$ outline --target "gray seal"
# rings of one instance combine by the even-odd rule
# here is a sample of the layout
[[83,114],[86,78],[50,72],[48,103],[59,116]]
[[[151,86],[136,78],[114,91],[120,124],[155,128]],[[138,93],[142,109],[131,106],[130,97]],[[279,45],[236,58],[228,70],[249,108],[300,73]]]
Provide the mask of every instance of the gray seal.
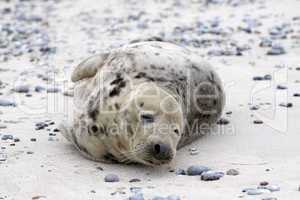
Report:
[[168,42],[147,41],[127,45],[107,52],[92,56],[81,63],[74,69],[71,79],[75,83],[74,92],[74,115],[72,121],[68,123],[64,122],[61,125],[61,133],[85,156],[96,161],[107,162],[140,163],[147,165],[159,165],[168,163],[175,157],[177,149],[193,141],[204,133],[201,128],[205,126],[205,130],[216,122],[222,113],[225,102],[225,95],[220,78],[210,65],[202,60],[200,56],[185,48]]

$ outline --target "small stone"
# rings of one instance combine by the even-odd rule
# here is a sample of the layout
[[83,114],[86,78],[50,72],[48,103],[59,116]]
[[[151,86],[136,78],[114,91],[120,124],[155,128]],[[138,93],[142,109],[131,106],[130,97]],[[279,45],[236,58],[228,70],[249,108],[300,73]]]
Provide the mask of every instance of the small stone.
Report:
[[60,92],[60,89],[58,88],[52,87],[54,88],[49,88],[47,89],[47,93],[56,93]]
[[141,182],[141,180],[136,178],[134,178],[128,181],[131,183]]
[[188,174],[186,175],[193,176],[201,175],[202,173],[210,170],[208,167],[195,165],[193,166],[191,166],[188,168],[186,173]]
[[45,87],[40,86],[35,86],[35,92],[41,92],[47,89],[43,88]]
[[7,135],[3,135],[1,139],[4,140],[13,140],[13,135],[5,134]]
[[28,85],[18,85],[20,86],[16,86],[14,89],[15,92],[20,93],[28,93],[30,89]]
[[263,121],[261,120],[254,120],[253,123],[256,124],[263,124]]
[[235,169],[229,169],[226,173],[226,175],[232,176],[236,176],[239,175],[239,171]]
[[247,191],[247,194],[250,195],[260,195],[267,192],[265,191],[267,190],[262,189],[251,189]]
[[167,196],[166,200],[180,200],[180,197],[175,195],[171,195]]
[[264,80],[272,80],[272,76],[270,74],[266,74],[264,77]]
[[16,103],[15,102],[4,99],[0,99],[0,106],[7,107],[16,107]]
[[166,198],[157,196],[153,198],[151,199],[153,200],[166,200]]
[[18,138],[14,138],[14,142],[17,142],[15,143],[20,142],[20,139]]
[[130,190],[132,193],[141,193],[142,192],[142,188],[140,187],[131,187]]
[[178,175],[186,175],[186,173],[184,169],[179,168],[175,170],[175,174]]
[[273,192],[280,191],[280,187],[276,185],[268,185],[270,186],[266,186],[266,189],[270,191],[271,192]]
[[260,81],[264,80],[264,77],[258,76],[254,76],[253,79],[255,81]]
[[217,123],[217,124],[222,125],[226,125],[230,123],[228,119],[223,118],[219,119],[219,121]]
[[233,114],[232,113],[232,111],[228,111],[224,114],[229,115]]
[[34,152],[30,151],[28,151],[27,154],[34,154]]
[[277,89],[280,90],[284,90],[289,89],[285,86],[281,85],[277,85]]
[[294,93],[293,96],[296,97],[300,97],[300,93]]
[[105,176],[104,181],[107,182],[119,182],[120,180],[118,176],[114,174],[109,174]]
[[293,104],[291,103],[280,103],[279,106],[289,108],[293,107]]
[[286,52],[283,46],[282,46],[278,44],[274,44],[274,46],[273,44],[271,48],[267,53],[267,55],[281,55],[286,53]]
[[259,185],[262,186],[267,186],[269,183],[266,181],[262,181],[262,183],[261,181]]
[[261,199],[263,200],[279,200],[277,198],[273,197],[267,197],[265,198]]
[[144,200],[143,194],[141,193],[136,193],[128,198],[130,199],[128,200]]
[[37,141],[36,138],[31,138],[30,141],[32,142],[36,142]]
[[215,171],[205,171],[207,172],[203,172],[201,175],[201,180],[206,181],[213,181],[218,180],[224,176],[224,173],[223,172]]
[[259,110],[259,106],[255,105],[257,106],[252,106],[251,105],[250,110]]

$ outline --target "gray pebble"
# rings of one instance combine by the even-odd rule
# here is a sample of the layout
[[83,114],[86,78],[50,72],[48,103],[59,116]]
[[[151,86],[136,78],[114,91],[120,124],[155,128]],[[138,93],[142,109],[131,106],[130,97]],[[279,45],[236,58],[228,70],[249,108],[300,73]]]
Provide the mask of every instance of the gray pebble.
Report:
[[282,85],[277,85],[277,89],[281,90],[285,90],[288,89],[286,86]]
[[56,93],[60,92],[60,89],[58,88],[52,87],[54,88],[49,88],[47,89],[47,93]]
[[175,170],[175,174],[178,175],[186,175],[186,173],[184,169],[179,168]]
[[195,165],[194,166],[190,166],[187,170],[186,172],[188,174],[186,175],[193,176],[201,175],[202,173],[210,170],[208,167]]
[[143,194],[141,193],[137,193],[129,197],[129,200],[144,200]]
[[175,195],[170,195],[165,199],[168,200],[180,200],[180,197]]
[[7,135],[3,135],[1,139],[4,140],[13,140],[13,135],[5,134]]
[[120,180],[118,176],[114,174],[109,174],[105,176],[104,181],[107,182],[119,182]]
[[0,99],[0,106],[9,107],[9,106],[14,107],[16,106],[16,103],[15,102],[4,99]]
[[28,85],[19,85],[15,87],[14,90],[15,92],[20,93],[28,93],[30,89]]
[[35,86],[35,90],[34,88],[35,92],[41,92],[47,89],[43,88],[45,87],[39,86]]
[[273,197],[267,197],[265,198],[261,199],[263,200],[279,200],[277,198]]
[[300,93],[294,93],[293,96],[296,97],[300,97]]
[[270,186],[266,186],[266,189],[272,192],[280,191],[280,187],[276,185],[268,185]]
[[256,124],[263,124],[263,121],[261,120],[254,120],[253,123]]
[[201,175],[201,180],[206,181],[211,181],[218,180],[224,176],[224,173],[223,172],[215,171],[205,171],[207,172],[203,172]]
[[251,189],[247,191],[247,194],[250,195],[260,195],[266,193],[267,193],[268,190],[260,189]]
[[272,45],[271,49],[267,52],[267,55],[281,55],[286,53],[286,51],[283,46],[282,46],[278,44],[274,44],[276,45]]
[[225,173],[230,176],[235,176],[239,175],[239,171],[235,169],[230,169]]

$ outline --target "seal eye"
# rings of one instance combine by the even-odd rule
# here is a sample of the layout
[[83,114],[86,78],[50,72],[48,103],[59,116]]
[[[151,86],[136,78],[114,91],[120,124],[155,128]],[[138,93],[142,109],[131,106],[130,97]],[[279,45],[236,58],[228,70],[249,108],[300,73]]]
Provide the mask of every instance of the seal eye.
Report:
[[97,125],[94,124],[88,127],[88,129],[89,133],[94,135],[97,134],[98,134],[99,128]]
[[92,127],[91,125],[91,129],[94,133],[98,131],[98,127],[95,125],[93,125]]
[[150,114],[142,114],[141,117],[141,121],[144,123],[153,123],[154,121],[154,115]]
[[176,129],[173,131],[178,135],[179,135],[179,131],[180,130]]

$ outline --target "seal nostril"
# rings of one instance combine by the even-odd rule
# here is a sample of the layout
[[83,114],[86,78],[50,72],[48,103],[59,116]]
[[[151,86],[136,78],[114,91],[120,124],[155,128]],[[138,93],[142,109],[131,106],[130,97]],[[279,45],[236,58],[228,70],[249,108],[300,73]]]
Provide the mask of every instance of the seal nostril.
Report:
[[155,144],[154,146],[154,150],[155,154],[159,154],[161,150],[161,146],[159,144]]

